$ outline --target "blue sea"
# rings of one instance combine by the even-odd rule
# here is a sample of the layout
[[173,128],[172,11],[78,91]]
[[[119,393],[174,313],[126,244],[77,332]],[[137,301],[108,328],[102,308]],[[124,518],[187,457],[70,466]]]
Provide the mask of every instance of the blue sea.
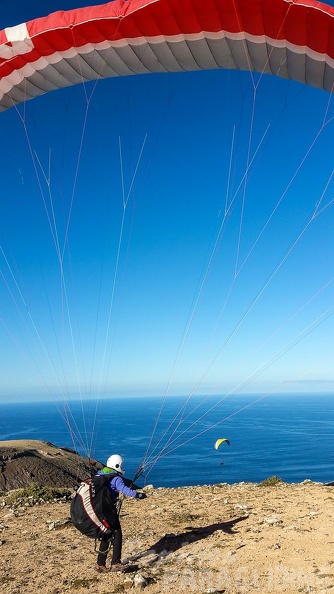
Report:
[[[123,457],[127,477],[132,478],[148,452],[153,464],[148,464],[138,483],[172,487],[189,485],[245,482],[259,482],[275,474],[288,483],[300,482],[306,479],[322,482],[334,481],[334,394],[309,395],[269,395],[256,403],[257,395],[239,395],[225,399],[193,397],[187,402],[183,397],[168,397],[161,410],[162,398],[148,397],[102,399],[99,403],[74,400],[66,403],[40,402],[0,403],[0,440],[37,439],[72,448],[84,453],[73,434],[81,435],[94,458],[104,463],[111,453],[120,453]],[[223,443],[217,451],[214,447],[215,440],[222,437],[228,438],[231,445]],[[71,432],[64,419],[64,409],[70,420]],[[170,444],[163,450],[168,438]]]

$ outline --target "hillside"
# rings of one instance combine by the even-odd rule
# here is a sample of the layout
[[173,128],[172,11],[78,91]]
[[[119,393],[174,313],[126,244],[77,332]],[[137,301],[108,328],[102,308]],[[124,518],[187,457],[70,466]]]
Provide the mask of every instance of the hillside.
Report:
[[92,469],[101,468],[100,464],[92,463],[87,459],[81,457],[75,452],[67,448],[57,447],[51,443],[35,440],[17,440],[13,441],[0,441],[0,491],[7,491],[25,486],[33,482],[39,485],[62,487],[74,487],[82,477],[90,476]]

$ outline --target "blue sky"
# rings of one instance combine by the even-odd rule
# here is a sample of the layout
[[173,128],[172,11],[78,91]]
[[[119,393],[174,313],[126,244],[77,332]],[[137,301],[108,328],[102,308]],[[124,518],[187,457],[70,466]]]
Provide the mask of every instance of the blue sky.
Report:
[[[1,398],[72,394],[159,394],[286,391],[332,391],[334,378],[333,353],[334,319],[333,198],[333,106],[328,93],[272,77],[254,78],[248,73],[216,71],[110,80],[50,93],[0,115],[2,200],[0,208],[1,266],[0,290],[1,310],[0,343]],[[3,1],[0,28],[45,14],[45,2]],[[57,252],[48,220],[56,222],[60,251],[64,250],[62,278]],[[60,2],[48,1],[48,12],[80,6],[81,2]],[[259,81],[255,102],[252,82]],[[253,105],[255,109],[254,126],[250,134]]]

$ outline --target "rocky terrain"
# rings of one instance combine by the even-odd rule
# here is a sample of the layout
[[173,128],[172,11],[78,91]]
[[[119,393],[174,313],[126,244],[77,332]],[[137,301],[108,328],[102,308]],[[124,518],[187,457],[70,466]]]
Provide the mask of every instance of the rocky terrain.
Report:
[[145,500],[125,499],[122,507],[121,518],[124,539],[123,558],[129,558],[128,572],[99,574],[95,571],[96,555],[93,541],[81,535],[69,522],[69,500],[73,491],[59,493],[50,503],[35,494],[23,496],[23,491],[4,492],[0,498],[0,588],[4,594],[40,594],[85,593],[103,594],[144,591],[148,594],[172,593],[225,594],[258,593],[272,594],[277,593],[293,594],[312,592],[334,594],[334,487],[305,481],[300,484],[287,484],[268,481],[268,486],[243,483],[169,489],[146,487],[147,496]]

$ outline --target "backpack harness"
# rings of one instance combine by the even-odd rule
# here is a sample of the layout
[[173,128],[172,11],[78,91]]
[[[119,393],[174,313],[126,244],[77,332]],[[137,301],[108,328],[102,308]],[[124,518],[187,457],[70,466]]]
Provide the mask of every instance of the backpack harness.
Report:
[[70,512],[72,523],[81,533],[91,538],[99,539],[104,534],[108,533],[112,536],[113,529],[110,523],[113,519],[117,517],[116,501],[112,496],[107,485],[116,474],[107,474],[103,475],[97,475],[82,482],[78,489],[74,498],[71,503]]

